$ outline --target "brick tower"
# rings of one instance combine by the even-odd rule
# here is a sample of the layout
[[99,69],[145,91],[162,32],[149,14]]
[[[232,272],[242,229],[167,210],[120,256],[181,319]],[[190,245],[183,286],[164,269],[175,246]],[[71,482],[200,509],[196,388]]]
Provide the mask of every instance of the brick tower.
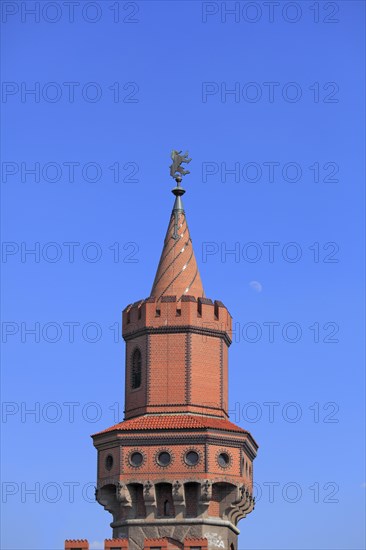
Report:
[[98,480],[96,498],[113,517],[112,526],[115,546],[110,541],[108,548],[125,548],[129,550],[155,549],[189,549],[219,548],[237,550],[238,522],[253,510],[253,462],[258,447],[249,432],[228,421],[228,351],[231,341],[231,316],[223,303],[206,298],[204,292],[182,203],[181,175],[188,173],[180,165],[191,160],[174,150],[171,174],[177,182],[173,191],[175,200],[150,297],[127,306],[123,312],[123,337],[126,343],[125,394],[125,421],[92,436],[98,452]]

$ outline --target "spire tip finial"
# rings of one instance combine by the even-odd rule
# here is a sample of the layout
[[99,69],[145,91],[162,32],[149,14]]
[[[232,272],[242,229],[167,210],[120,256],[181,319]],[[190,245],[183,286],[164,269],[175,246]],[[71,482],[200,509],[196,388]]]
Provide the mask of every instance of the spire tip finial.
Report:
[[170,167],[170,174],[176,182],[176,187],[172,189],[172,193],[176,196],[176,199],[173,210],[183,210],[182,202],[180,198],[186,191],[181,187],[181,183],[184,176],[190,173],[190,171],[183,168],[182,165],[184,163],[190,163],[192,159],[191,159],[186,151],[182,156],[182,151],[172,150],[171,155],[172,163]]

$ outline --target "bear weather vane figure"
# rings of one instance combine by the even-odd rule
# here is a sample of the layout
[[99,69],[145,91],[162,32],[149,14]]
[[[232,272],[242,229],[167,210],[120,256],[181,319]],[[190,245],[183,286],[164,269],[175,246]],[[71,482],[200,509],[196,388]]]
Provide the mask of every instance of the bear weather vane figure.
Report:
[[185,169],[182,166],[183,163],[190,163],[192,159],[188,157],[188,151],[182,155],[182,151],[172,150],[171,155],[172,163],[170,167],[170,175],[178,182],[182,181],[182,177],[190,173],[190,171]]

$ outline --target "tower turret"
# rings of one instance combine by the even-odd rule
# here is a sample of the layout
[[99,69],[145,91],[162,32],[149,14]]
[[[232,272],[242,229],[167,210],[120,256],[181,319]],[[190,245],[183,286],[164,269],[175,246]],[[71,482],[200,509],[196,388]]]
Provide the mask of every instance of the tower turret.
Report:
[[237,550],[238,522],[253,509],[253,463],[258,447],[249,432],[231,423],[228,418],[228,349],[231,343],[231,316],[223,303],[205,297],[181,198],[185,191],[181,186],[182,176],[189,172],[180,165],[189,162],[188,155],[173,150],[171,172],[177,184],[173,190],[175,200],[150,297],[127,306],[123,312],[123,336],[126,343],[125,420],[93,436],[94,444],[98,450],[98,476],[97,499],[113,516],[113,537],[128,540],[129,550],[148,548],[205,548],[218,547]]

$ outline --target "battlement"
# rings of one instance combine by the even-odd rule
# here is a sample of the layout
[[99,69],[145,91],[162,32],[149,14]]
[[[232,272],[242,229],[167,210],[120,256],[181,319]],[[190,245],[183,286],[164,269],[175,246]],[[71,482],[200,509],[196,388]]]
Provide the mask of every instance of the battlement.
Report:
[[65,540],[65,550],[89,550],[89,544],[88,540],[84,539],[78,539],[70,540],[72,539],[69,539]]
[[205,298],[196,298],[192,296],[183,296],[178,302],[176,296],[163,296],[161,300],[157,301],[151,297],[134,303],[127,306],[123,312],[122,334],[125,339],[130,335],[147,327],[156,328],[167,327],[192,326],[226,333],[231,341],[232,327],[232,319],[230,313],[222,302]]

